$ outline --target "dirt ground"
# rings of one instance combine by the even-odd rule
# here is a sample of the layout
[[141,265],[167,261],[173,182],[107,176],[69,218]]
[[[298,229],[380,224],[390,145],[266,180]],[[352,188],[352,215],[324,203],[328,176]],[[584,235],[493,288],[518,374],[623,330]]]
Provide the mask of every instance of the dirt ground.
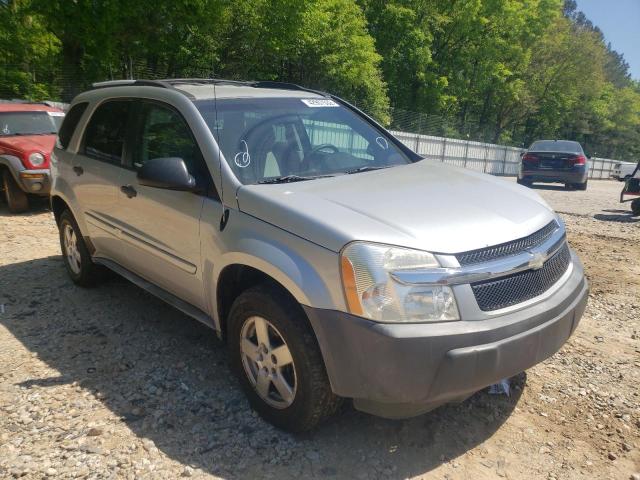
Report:
[[63,269],[55,224],[44,203],[28,215],[12,216],[0,205],[0,478],[226,478],[326,478],[391,479],[420,478],[455,479],[464,478],[621,479],[640,478],[640,218],[634,218],[616,201],[622,184],[610,181],[591,181],[588,192],[568,192],[551,186],[536,189],[566,220],[570,243],[583,260],[591,286],[590,302],[577,332],[557,354],[514,381],[512,397],[494,396],[482,391],[462,404],[446,406],[412,420],[392,421],[367,416],[348,407],[319,430],[298,437],[275,430],[253,414],[228,368],[225,347],[204,327],[126,281],[115,278],[94,289],[75,288]]

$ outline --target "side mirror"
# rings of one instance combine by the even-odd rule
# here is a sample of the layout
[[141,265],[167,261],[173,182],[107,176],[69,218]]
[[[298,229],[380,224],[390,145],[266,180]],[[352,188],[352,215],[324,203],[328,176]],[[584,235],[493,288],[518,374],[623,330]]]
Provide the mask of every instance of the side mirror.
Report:
[[196,185],[195,179],[188,171],[185,163],[182,158],[171,157],[167,158],[156,158],[145,162],[138,172],[137,177],[139,184],[151,187],[165,189],[181,191],[191,191],[195,189]]

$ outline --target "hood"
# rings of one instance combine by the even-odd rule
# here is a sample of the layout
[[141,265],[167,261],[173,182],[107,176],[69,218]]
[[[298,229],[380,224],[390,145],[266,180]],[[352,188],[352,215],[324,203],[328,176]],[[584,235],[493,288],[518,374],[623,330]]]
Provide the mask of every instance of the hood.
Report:
[[499,244],[529,235],[549,223],[556,215],[537,193],[508,180],[428,160],[423,160],[414,164],[363,173],[285,184],[243,185],[238,191],[238,202],[240,210],[292,233],[336,252],[351,241],[360,240],[403,246],[439,253],[457,253]]
[[24,153],[30,153],[36,151],[49,155],[53,149],[56,139],[56,135],[26,135],[24,136],[16,136],[0,137],[0,146]]

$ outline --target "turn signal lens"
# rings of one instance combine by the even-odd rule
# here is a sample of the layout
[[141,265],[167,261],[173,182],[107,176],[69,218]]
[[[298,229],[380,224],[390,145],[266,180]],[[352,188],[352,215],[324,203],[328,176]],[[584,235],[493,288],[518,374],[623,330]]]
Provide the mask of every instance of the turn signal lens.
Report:
[[357,315],[362,315],[362,308],[358,296],[354,270],[351,261],[347,258],[343,256],[341,259],[341,269],[343,285],[344,288],[347,305],[350,312]]

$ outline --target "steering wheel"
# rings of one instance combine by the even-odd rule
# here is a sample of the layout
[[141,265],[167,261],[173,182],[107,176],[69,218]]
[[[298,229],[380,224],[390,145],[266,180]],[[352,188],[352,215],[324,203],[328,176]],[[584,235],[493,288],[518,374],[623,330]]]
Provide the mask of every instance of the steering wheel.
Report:
[[331,144],[322,144],[314,147],[309,151],[309,154],[312,155],[326,149],[332,150],[331,154],[332,153],[339,153],[339,148]]

